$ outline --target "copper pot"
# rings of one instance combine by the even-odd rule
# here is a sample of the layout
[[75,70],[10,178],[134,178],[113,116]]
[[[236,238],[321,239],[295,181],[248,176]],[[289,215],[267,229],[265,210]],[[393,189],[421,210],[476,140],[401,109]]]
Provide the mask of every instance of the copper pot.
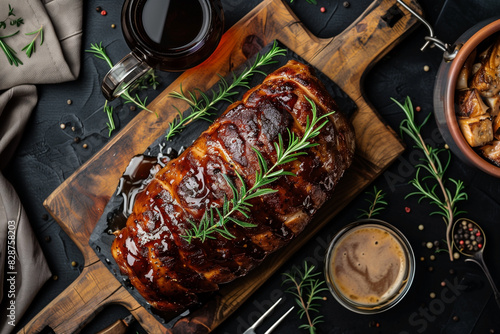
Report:
[[439,129],[445,141],[449,146],[453,153],[466,163],[471,166],[475,167],[484,172],[496,177],[500,177],[500,168],[488,161],[476,152],[466,141],[459,127],[455,111],[455,90],[459,73],[468,57],[481,42],[496,33],[500,31],[500,17],[495,17],[479,23],[465,32],[455,43],[458,52],[452,61],[443,60],[438,71],[435,83],[433,99],[435,117]]

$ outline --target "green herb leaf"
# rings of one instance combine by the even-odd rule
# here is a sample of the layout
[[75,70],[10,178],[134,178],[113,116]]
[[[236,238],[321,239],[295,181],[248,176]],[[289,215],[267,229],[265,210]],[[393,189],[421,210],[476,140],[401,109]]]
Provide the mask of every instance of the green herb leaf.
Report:
[[358,209],[362,213],[356,218],[366,218],[368,219],[380,213],[385,207],[388,203],[384,200],[385,194],[382,190],[378,190],[375,185],[372,192],[365,192],[373,199],[366,199],[364,200],[370,204],[368,210]]
[[8,60],[10,65],[14,65],[16,66],[23,65],[22,61],[16,56],[17,53],[3,40],[15,35],[19,33],[19,31],[18,31],[14,33],[6,36],[0,36],[0,47],[4,52]]
[[43,27],[42,25],[39,29],[29,33],[24,34],[27,35],[35,35],[35,36],[31,42],[22,49],[22,51],[26,51],[26,54],[29,59],[33,53],[37,51],[36,50],[35,44],[36,40],[40,35],[40,46],[42,45],[44,40],[43,35]]

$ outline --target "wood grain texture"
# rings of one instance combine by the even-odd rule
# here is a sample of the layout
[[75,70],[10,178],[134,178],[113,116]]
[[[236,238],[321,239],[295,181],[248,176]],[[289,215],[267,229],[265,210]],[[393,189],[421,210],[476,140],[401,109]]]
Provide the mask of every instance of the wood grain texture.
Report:
[[[366,11],[341,34],[333,38],[319,39],[308,31],[282,0],[265,0],[239,22],[226,32],[217,50],[206,62],[184,73],[149,105],[149,109],[159,111],[158,116],[143,110],[101,150],[58,187],[44,202],[46,208],[82,251],[86,265],[78,279],[46,307],[22,329],[21,333],[36,333],[48,325],[57,333],[76,333],[97,312],[107,303],[118,303],[126,306],[146,330],[151,333],[181,332],[210,332],[232,313],[290,257],[396,159],[405,150],[395,133],[383,123],[378,114],[363,96],[363,79],[368,70],[415,26],[418,21],[401,7],[402,17],[391,27],[383,18],[396,4],[396,0],[378,0],[373,2]],[[195,88],[206,90],[216,83],[218,73],[224,76],[247,60],[254,53],[276,38],[328,76],[354,100],[358,108],[352,119],[356,134],[357,151],[353,165],[338,186],[333,199],[318,212],[313,221],[300,236],[285,248],[267,258],[264,264],[246,276],[223,287],[220,294],[191,315],[180,320],[170,332],[133,299],[127,291],[99,260],[88,244],[91,233],[118,183],[119,178],[133,156],[144,152],[151,143],[164,134],[168,123],[176,116],[175,105],[182,111],[188,107],[180,101],[169,97],[169,92],[178,91],[181,83],[185,91]],[[407,0],[408,4],[420,14],[421,8],[415,1]]]

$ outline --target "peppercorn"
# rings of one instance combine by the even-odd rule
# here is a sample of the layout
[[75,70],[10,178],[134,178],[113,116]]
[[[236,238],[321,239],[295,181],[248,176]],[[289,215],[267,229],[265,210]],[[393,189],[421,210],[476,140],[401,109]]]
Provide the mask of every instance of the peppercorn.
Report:
[[427,72],[431,69],[430,68],[428,65],[425,65],[423,68],[424,71]]
[[107,11],[105,10],[103,10],[99,13],[103,16],[106,16],[107,15]]
[[42,214],[41,218],[44,220],[48,220],[48,214],[44,213],[45,214]]
[[111,28],[114,29],[116,28],[116,25],[115,24],[111,24]]
[[460,321],[459,320],[459,318],[456,314],[455,316],[453,316],[452,320],[456,322]]
[[416,112],[420,112],[421,111],[421,107],[419,106],[418,105],[415,109]]
[[81,146],[85,149],[89,148],[88,147],[88,144],[85,143]]
[[66,127],[67,126],[63,123],[61,123],[60,126],[61,129],[65,129]]
[[405,211],[406,213],[410,213],[411,209],[410,207],[405,207]]
[[325,7],[321,7],[320,10],[323,14],[324,13],[326,12],[326,8]]
[[344,7],[346,8],[350,7],[350,3],[348,1],[344,1],[343,4]]
[[103,9],[99,6],[97,6],[96,9],[97,12],[101,12],[102,10]]

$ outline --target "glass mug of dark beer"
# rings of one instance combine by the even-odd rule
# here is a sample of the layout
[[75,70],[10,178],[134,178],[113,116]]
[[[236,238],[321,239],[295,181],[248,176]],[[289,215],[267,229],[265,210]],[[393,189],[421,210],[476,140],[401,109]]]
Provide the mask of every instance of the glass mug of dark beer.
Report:
[[200,64],[210,56],[216,48],[223,33],[224,18],[222,6],[220,0],[126,0],[123,5],[121,19],[123,35],[128,45],[132,51],[113,67],[104,77],[102,85],[102,91],[107,100],[111,100],[123,93],[135,81],[148,72],[152,67],[164,71],[182,71]]

